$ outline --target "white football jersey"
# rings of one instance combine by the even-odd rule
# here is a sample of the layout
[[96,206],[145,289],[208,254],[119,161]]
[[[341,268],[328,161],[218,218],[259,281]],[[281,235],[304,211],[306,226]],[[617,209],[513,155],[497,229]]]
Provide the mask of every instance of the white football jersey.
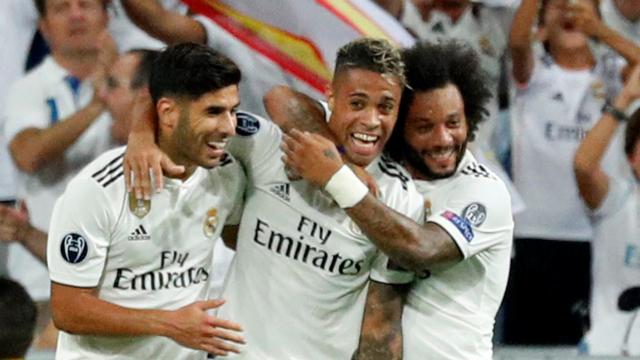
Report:
[[[619,74],[623,64],[613,59],[601,59],[592,70],[568,71],[558,66],[547,53],[536,58],[533,73],[529,83],[517,90],[513,126],[513,173],[515,185],[526,205],[526,209],[516,215],[516,227],[515,232],[517,237],[588,241],[592,236],[592,230],[587,215],[587,210],[579,196],[573,172],[573,157],[578,146],[586,134],[601,116],[601,109],[606,99],[615,93],[620,84]],[[607,164],[614,164],[620,161],[612,159]],[[616,155],[612,151],[607,157]]]
[[[244,113],[238,113],[238,135],[228,150],[245,165],[249,184],[234,262],[231,267],[222,296],[228,301],[218,312],[219,317],[235,321],[242,325],[247,343],[241,354],[228,356],[235,359],[349,359],[357,347],[364,307],[369,274],[377,249],[341,209],[337,206],[329,195],[303,180],[289,180],[281,160],[283,154],[280,147],[282,133],[275,125],[263,119]],[[422,200],[407,172],[394,162],[381,158],[373,162],[367,169],[377,181],[382,201],[397,211],[419,220],[422,213]]]
[[[96,288],[99,299],[129,308],[174,310],[197,301],[207,299],[210,284],[213,249],[225,223],[237,224],[240,217],[245,178],[240,167],[232,157],[228,156],[217,166],[208,170],[200,167],[185,181],[166,178],[164,189],[149,201],[138,201],[126,191],[123,176],[122,160],[125,148],[118,148],[104,154],[94,161],[70,182],[65,192],[56,204],[49,233],[47,255],[51,280],[58,283],[77,287]],[[207,354],[183,347],[166,337],[120,337],[76,335],[60,332],[56,359],[204,359]]]
[[601,205],[593,214],[594,230],[592,268],[593,280],[591,293],[590,312],[591,326],[585,338],[589,355],[621,356],[625,337],[629,331],[629,355],[640,356],[640,344],[637,340],[640,336],[640,321],[634,312],[623,312],[618,309],[618,297],[627,288],[640,285],[640,239],[638,235],[640,228],[640,189],[636,180],[611,177],[607,196]]
[[[425,278],[416,278],[407,298],[403,314],[404,359],[412,360],[435,359],[468,360],[491,359],[494,318],[501,302],[506,286],[509,270],[513,231],[513,223],[509,194],[503,182],[484,166],[476,161],[471,153],[467,151],[455,174],[449,178],[433,181],[415,181],[417,188],[424,197],[425,221],[435,223],[445,230],[455,242],[465,259],[455,264],[430,269]],[[375,275],[371,277],[378,281],[387,282],[385,278]]]
[[[4,130],[7,141],[11,141],[20,132],[28,128],[46,129],[74,114],[88,104],[93,96],[93,85],[91,81],[78,82],[50,56],[38,66],[12,85],[7,96],[6,106],[3,110],[6,121]],[[17,198],[24,201],[29,211],[30,220],[33,226],[44,232],[48,231],[53,207],[57,198],[62,194],[68,182],[85,166],[102,153],[113,146],[110,134],[111,117],[105,112],[97,118],[92,123],[61,156],[57,158],[33,174],[17,171]],[[49,299],[49,282],[46,266],[21,245],[12,243],[9,248],[8,267],[10,276],[24,285],[32,297],[39,302]]]

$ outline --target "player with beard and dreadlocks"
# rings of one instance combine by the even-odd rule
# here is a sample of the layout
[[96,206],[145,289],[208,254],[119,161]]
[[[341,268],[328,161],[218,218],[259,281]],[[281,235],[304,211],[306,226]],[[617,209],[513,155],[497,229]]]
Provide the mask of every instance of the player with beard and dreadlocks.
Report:
[[[494,319],[505,290],[509,270],[513,224],[509,195],[503,182],[475,160],[466,147],[486,114],[485,106],[490,97],[486,76],[480,68],[477,55],[468,47],[455,42],[433,44],[421,43],[404,52],[408,86],[403,95],[399,118],[387,148],[388,152],[407,167],[424,199],[425,207],[425,224],[421,225],[395,212],[378,201],[374,195],[367,194],[355,205],[347,209],[347,213],[365,234],[390,258],[386,267],[401,266],[416,273],[405,299],[405,288],[389,285],[382,274],[372,273],[359,350],[355,359],[413,359],[435,358],[444,359],[491,359]],[[293,130],[284,144],[286,164],[306,180],[325,188],[331,195],[358,186],[357,179],[342,162],[333,143],[319,135]]]

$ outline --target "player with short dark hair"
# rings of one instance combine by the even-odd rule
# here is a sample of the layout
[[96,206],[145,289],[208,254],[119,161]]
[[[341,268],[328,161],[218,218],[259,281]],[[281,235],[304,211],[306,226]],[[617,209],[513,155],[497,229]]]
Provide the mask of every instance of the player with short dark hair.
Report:
[[149,82],[158,123],[158,143],[171,159],[186,169],[180,177],[165,178],[166,189],[147,200],[137,200],[127,193],[123,179],[122,162],[124,147],[105,153],[82,170],[70,183],[55,207],[48,239],[47,256],[52,284],[52,300],[54,320],[61,332],[56,355],[59,359],[155,358],[200,359],[208,352],[221,355],[238,350],[225,340],[241,344],[240,325],[208,315],[207,310],[221,306],[222,300],[207,300],[214,245],[226,224],[236,224],[240,217],[245,178],[238,163],[225,153],[226,142],[235,132],[240,70],[227,58],[202,45],[183,44],[166,48],[153,63]]

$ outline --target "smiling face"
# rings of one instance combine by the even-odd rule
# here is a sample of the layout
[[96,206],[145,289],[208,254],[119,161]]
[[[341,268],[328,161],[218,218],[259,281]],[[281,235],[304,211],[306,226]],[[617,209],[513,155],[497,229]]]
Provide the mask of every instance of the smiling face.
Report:
[[353,68],[339,72],[333,82],[332,87],[328,94],[329,103],[332,110],[332,115],[328,125],[340,145],[344,148],[346,156],[355,164],[361,166],[366,166],[370,163],[379,155],[390,136],[396,121],[401,93],[400,81],[394,77],[367,70]]
[[238,85],[232,85],[219,90],[206,93],[194,101],[184,100],[175,100],[164,98],[159,101],[157,106],[160,118],[161,132],[159,144],[176,163],[190,167],[201,166],[207,168],[212,168],[218,165],[224,154],[224,151],[228,138],[235,135],[236,119],[236,112],[239,105]]
[[468,126],[465,116],[463,99],[457,88],[452,83],[440,88],[416,93],[408,109],[404,131],[404,137],[408,146],[405,155],[408,168],[415,178],[426,180],[434,180],[448,177],[454,174],[465,152],[468,138]]
[[[568,0],[549,0],[545,5],[543,13],[543,25],[546,32],[547,38],[552,47],[560,47],[570,49],[578,49],[587,46],[588,38],[583,32],[577,31],[571,20],[569,12],[566,8],[568,4]],[[595,6],[591,0],[576,0],[583,2],[592,8],[595,13]]]

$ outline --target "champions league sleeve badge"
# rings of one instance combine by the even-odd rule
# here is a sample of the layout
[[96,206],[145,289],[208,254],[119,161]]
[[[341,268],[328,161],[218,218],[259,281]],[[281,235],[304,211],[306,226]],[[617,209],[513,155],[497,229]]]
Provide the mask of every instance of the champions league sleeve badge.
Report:
[[62,258],[67,262],[71,264],[77,264],[81,262],[85,259],[88,252],[88,247],[87,240],[82,236],[76,233],[69,233],[63,237],[60,246],[60,250]]
[[483,224],[486,219],[487,214],[486,207],[480,203],[474,202],[465,207],[462,212],[462,217],[468,221],[472,226],[478,227]]
[[205,236],[209,238],[214,235],[218,226],[218,211],[216,208],[212,208],[208,210],[204,220],[203,227],[203,231]]
[[151,206],[151,201],[147,200],[137,199],[134,193],[129,193],[129,208],[131,212],[137,217],[141,219],[149,213]]

